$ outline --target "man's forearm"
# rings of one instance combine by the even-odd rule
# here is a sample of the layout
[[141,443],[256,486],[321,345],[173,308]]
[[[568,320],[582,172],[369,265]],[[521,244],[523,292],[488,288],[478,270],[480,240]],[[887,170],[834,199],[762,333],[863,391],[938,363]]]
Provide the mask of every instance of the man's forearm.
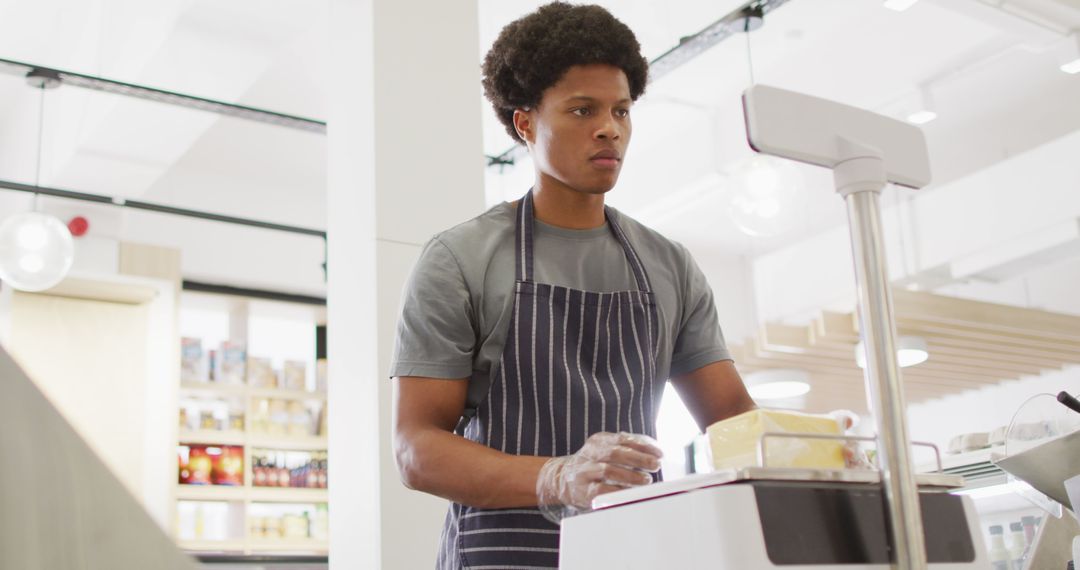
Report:
[[435,428],[418,428],[397,433],[395,441],[399,470],[406,485],[411,488],[433,494],[464,505],[485,508],[504,508],[536,506],[536,484],[538,473],[548,457],[510,455],[471,441],[450,432]]

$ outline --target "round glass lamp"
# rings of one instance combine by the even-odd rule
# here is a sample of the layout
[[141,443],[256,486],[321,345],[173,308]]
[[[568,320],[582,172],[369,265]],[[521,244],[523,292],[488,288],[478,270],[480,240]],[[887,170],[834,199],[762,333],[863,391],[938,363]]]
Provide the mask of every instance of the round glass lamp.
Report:
[[8,217],[0,225],[0,279],[16,289],[31,292],[46,290],[58,284],[68,273],[74,260],[74,242],[68,228],[56,217],[37,212],[27,212]]

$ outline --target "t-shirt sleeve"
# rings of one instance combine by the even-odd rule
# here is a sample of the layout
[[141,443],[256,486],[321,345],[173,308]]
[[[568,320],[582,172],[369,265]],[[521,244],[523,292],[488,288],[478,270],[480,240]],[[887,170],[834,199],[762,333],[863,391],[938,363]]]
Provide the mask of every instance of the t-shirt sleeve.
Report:
[[682,248],[686,266],[682,315],[680,325],[675,340],[670,370],[670,377],[676,377],[715,362],[733,359],[727,348],[717,316],[713,292],[700,268],[687,251]]
[[411,376],[446,379],[468,378],[472,374],[474,349],[476,344],[475,319],[470,294],[459,263],[449,248],[436,237],[425,246],[404,289],[397,329],[395,346],[390,373],[391,377]]

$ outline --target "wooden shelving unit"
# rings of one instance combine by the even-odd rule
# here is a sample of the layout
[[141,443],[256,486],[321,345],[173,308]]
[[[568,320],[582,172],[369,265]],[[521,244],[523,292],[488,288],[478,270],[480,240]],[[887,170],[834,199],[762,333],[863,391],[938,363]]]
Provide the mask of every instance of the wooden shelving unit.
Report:
[[324,488],[260,487],[253,486],[253,450],[296,452],[327,451],[328,441],[326,435],[310,436],[274,435],[253,431],[251,423],[255,400],[262,399],[318,401],[325,405],[325,397],[323,393],[250,386],[239,384],[185,383],[180,386],[181,397],[233,400],[241,398],[244,402],[244,430],[179,430],[178,443],[231,446],[242,446],[244,450],[244,484],[235,486],[177,484],[176,501],[217,502],[229,503],[231,508],[239,508],[243,527],[242,538],[223,540],[179,540],[178,544],[185,550],[203,552],[284,553],[327,554],[328,548],[327,541],[313,538],[266,538],[253,536],[250,528],[251,504],[278,504],[319,505],[328,503],[328,491]]

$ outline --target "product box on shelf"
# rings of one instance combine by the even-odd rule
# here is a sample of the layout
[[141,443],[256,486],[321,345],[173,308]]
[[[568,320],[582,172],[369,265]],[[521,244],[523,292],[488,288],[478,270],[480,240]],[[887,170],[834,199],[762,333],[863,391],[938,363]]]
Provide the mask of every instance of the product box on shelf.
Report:
[[179,463],[178,480],[179,484],[200,485],[214,485],[237,486],[243,485],[244,461],[244,452],[242,446],[224,446],[197,444],[179,445],[178,454]]
[[270,358],[254,357],[249,357],[247,363],[247,380],[249,385],[254,387],[269,388],[276,388],[279,386],[277,373],[272,367]]
[[200,383],[208,381],[207,359],[202,347],[201,339],[189,337],[185,337],[181,339],[181,382],[186,383]]
[[289,390],[296,390],[301,391],[306,390],[306,373],[307,363],[303,361],[287,360],[284,363],[283,373],[284,383],[283,387]]
[[222,343],[220,350],[214,357],[214,381],[223,384],[243,384],[245,379],[246,363],[246,349],[242,343],[228,341]]

